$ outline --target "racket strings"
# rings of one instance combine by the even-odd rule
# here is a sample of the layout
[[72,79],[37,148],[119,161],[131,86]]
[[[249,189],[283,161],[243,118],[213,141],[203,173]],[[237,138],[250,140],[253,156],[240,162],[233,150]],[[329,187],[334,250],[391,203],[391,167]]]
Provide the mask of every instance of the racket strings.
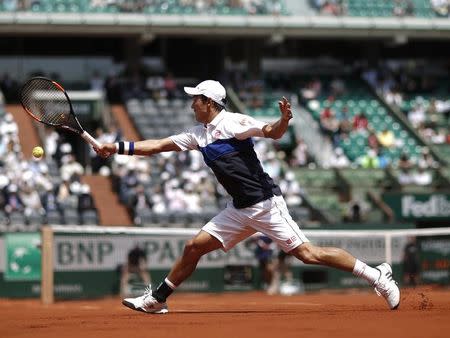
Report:
[[56,86],[53,82],[46,79],[41,79],[37,78],[30,81],[26,84],[21,93],[21,101],[27,111],[40,121],[53,125],[65,125],[69,124],[70,110],[70,104],[62,90]]

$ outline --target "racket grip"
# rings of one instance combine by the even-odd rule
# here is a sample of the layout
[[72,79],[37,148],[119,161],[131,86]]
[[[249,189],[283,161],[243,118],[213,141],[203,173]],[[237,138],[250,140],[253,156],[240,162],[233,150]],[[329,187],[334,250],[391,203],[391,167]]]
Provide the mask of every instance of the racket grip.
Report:
[[83,133],[81,135],[82,138],[87,142],[93,146],[97,148],[100,148],[101,144],[87,132],[85,131],[83,131]]

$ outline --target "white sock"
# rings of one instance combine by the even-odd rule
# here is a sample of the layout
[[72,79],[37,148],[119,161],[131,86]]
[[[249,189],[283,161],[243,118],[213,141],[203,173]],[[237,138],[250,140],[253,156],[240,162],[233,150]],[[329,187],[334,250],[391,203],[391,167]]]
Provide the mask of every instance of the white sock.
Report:
[[369,266],[363,262],[357,259],[355,265],[353,269],[353,275],[363,278],[369,282],[369,284],[373,286],[380,276],[380,271],[376,269]]

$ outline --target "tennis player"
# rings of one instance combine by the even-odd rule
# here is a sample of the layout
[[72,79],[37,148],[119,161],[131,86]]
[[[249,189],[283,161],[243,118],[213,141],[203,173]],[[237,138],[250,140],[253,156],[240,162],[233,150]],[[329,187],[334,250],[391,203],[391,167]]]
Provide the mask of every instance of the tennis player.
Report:
[[378,295],[384,297],[390,309],[397,309],[400,302],[400,291],[392,276],[392,267],[386,262],[374,268],[367,265],[342,249],[329,247],[319,247],[311,244],[291,217],[281,193],[280,189],[263,169],[253,147],[252,137],[263,137],[279,140],[287,130],[289,122],[293,117],[290,104],[284,96],[279,102],[280,117],[276,122],[270,123],[261,122],[249,116],[225,111],[226,99],[226,90],[218,81],[206,80],[194,87],[185,87],[184,91],[192,97],[192,109],[199,124],[185,132],[162,139],[101,144],[96,150],[101,157],[107,157],[115,153],[129,155],[151,155],[163,152],[197,150],[202,153],[205,163],[212,169],[218,180],[232,197],[226,208],[208,222],[195,237],[186,243],[182,256],[178,258],[165,280],[154,290],[149,287],[141,297],[124,299],[123,304],[131,309],[148,313],[168,313],[166,300],[181,283],[190,276],[202,256],[214,250],[220,249],[227,251],[238,243],[258,231],[268,236],[286,252],[291,254],[306,264],[315,264],[327,266],[350,272],[366,280],[375,290]]

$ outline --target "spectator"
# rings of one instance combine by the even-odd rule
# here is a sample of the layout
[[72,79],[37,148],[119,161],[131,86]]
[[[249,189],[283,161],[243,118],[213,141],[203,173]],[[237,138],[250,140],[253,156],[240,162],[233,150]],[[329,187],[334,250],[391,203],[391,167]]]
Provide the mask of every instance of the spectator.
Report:
[[411,169],[406,167],[401,167],[399,171],[398,178],[397,178],[400,185],[404,186],[405,185],[409,185],[414,183],[414,180],[411,171]]
[[285,192],[285,196],[286,202],[288,206],[300,206],[302,203],[301,192],[302,194],[301,188],[295,177],[295,174],[291,171],[287,171],[282,179],[279,184],[281,189]]
[[432,156],[428,147],[423,147],[421,153],[417,162],[418,167],[425,168],[425,169],[432,168],[436,168],[440,165],[439,164],[438,162],[434,160],[433,156]]
[[397,165],[401,169],[407,169],[407,170],[411,169],[414,165],[413,161],[410,159],[408,154],[404,152],[404,153],[401,154]]
[[383,169],[387,168],[390,164],[391,161],[385,150],[386,149],[380,149],[378,153],[379,166],[382,170]]
[[307,83],[305,87],[301,89],[300,93],[303,98],[307,100],[315,99],[321,94],[322,90],[322,84],[319,78],[314,78],[309,82]]
[[400,17],[407,16],[413,16],[414,14],[414,5],[412,1],[413,0],[394,0],[393,14],[396,16]]
[[152,211],[159,214],[165,213],[169,211],[165,197],[164,197],[162,189],[160,185],[157,185],[153,187],[153,191],[150,196],[150,202],[153,206]]
[[347,205],[347,209],[345,214],[344,217],[344,221],[359,223],[363,221],[363,214],[367,211],[367,207],[364,202],[358,199],[352,199]]
[[334,152],[330,159],[329,163],[330,167],[335,168],[344,168],[350,166],[350,162],[346,155],[344,153],[342,149],[343,148],[337,147],[339,148],[335,148]]
[[420,124],[424,123],[426,121],[426,117],[425,110],[422,105],[416,103],[411,111],[407,113],[408,119],[414,128],[418,128]]
[[340,123],[339,122],[330,106],[328,106],[322,111],[320,119],[320,126],[322,130],[322,132],[328,136],[329,136],[333,143],[333,144],[337,144],[339,140],[338,141]]
[[0,133],[3,135],[9,135],[11,139],[12,138],[16,138],[18,135],[18,128],[17,124],[14,120],[14,118],[12,114],[7,112],[4,117],[2,122],[0,125]]
[[84,211],[89,210],[95,210],[95,204],[92,196],[91,193],[89,185],[85,184],[81,184],[78,194],[78,210],[80,214]]
[[386,91],[385,94],[385,98],[386,102],[390,105],[395,105],[393,106],[401,107],[403,104],[403,96],[399,90],[399,89],[396,88],[394,86],[393,88]]
[[202,209],[201,201],[199,193],[195,190],[194,184],[189,182],[185,186],[185,191],[184,195],[186,200],[186,211],[190,213],[199,213],[203,210]]
[[411,286],[415,287],[418,283],[419,279],[419,271],[420,267],[419,262],[419,253],[415,237],[409,237],[407,242],[403,250],[403,255],[402,259],[403,265],[403,279],[405,284]]
[[274,270],[273,274],[272,283],[268,289],[268,294],[274,294],[278,292],[284,295],[291,295],[298,292],[302,291],[300,285],[295,285],[293,275],[291,269],[291,258],[292,256],[286,253],[282,250],[279,250],[277,257],[274,263]]
[[380,145],[379,140],[373,129],[370,129],[369,134],[367,140],[369,148],[375,150],[373,151],[379,152],[379,147]]
[[359,158],[358,161],[361,167],[364,168],[379,168],[380,166],[379,160],[377,154],[373,149],[369,149],[367,153]]
[[24,208],[24,205],[18,193],[18,186],[15,184],[10,184],[7,190],[6,201],[4,209],[6,214],[9,215],[14,212],[23,212]]
[[23,203],[24,209],[24,213],[26,217],[33,215],[44,215],[45,211],[42,205],[40,197],[38,193],[34,188],[28,181],[24,183],[21,187],[20,195],[20,199]]
[[340,15],[342,14],[342,10],[341,6],[338,2],[337,0],[325,0],[321,8],[320,13],[324,15],[336,15],[334,16]]
[[56,211],[62,213],[62,211],[59,205],[56,194],[55,195],[55,190],[53,186],[46,186],[46,191],[42,194],[41,199],[42,205],[44,209],[46,214],[50,212]]
[[270,151],[267,155],[267,159],[263,164],[264,169],[270,176],[271,177],[276,180],[280,177],[282,170],[281,165],[281,161],[278,160],[276,155],[274,151]]
[[57,189],[57,193],[56,196],[58,205],[60,206],[62,210],[65,208],[70,208],[72,209],[77,208],[77,198],[74,194],[71,189],[71,185],[70,178],[67,174],[63,174],[65,175],[62,175],[62,181],[59,185]]
[[377,138],[381,146],[385,147],[386,148],[391,148],[395,146],[395,137],[394,133],[390,130],[386,128],[385,129],[378,133]]
[[302,167],[307,165],[308,161],[308,147],[304,141],[300,138],[297,139],[297,144],[292,153],[292,155],[290,163],[291,166],[295,166]]
[[433,144],[439,144],[450,143],[449,139],[450,135],[448,132],[448,129],[444,128],[438,128],[436,133],[431,137],[431,140]]
[[57,150],[57,145],[59,141],[59,135],[53,127],[46,127],[45,130],[44,146],[45,152],[45,159],[50,160],[54,158]]
[[256,245],[255,250],[255,256],[258,261],[258,264],[261,277],[259,284],[260,289],[268,289],[272,283],[273,275],[273,270],[274,268],[272,259],[273,259],[274,242],[270,238],[262,234],[258,234],[252,238]]
[[120,201],[126,205],[130,207],[134,193],[134,189],[138,186],[139,182],[137,175],[135,163],[130,161],[127,165],[127,169],[124,176],[120,179],[119,195]]
[[415,172],[413,172],[412,176],[412,180],[414,184],[421,186],[426,186],[431,185],[432,181],[432,175],[430,171],[426,171],[424,168],[419,166]]
[[360,112],[361,113],[356,114],[353,121],[353,129],[359,131],[364,131],[368,129],[368,124],[369,126],[368,120],[364,113]]
[[84,174],[84,169],[82,165],[78,162],[76,160],[74,155],[73,154],[69,154],[62,157],[62,165],[60,169],[61,176],[66,176],[71,177],[75,175],[79,175],[80,176]]
[[131,274],[135,274],[139,276],[142,280],[142,284],[147,285],[151,284],[151,277],[148,271],[147,264],[147,253],[138,244],[134,248],[129,251],[127,255],[127,259],[126,263],[121,266],[120,293],[122,297],[131,295],[130,294],[128,286],[129,280]]

